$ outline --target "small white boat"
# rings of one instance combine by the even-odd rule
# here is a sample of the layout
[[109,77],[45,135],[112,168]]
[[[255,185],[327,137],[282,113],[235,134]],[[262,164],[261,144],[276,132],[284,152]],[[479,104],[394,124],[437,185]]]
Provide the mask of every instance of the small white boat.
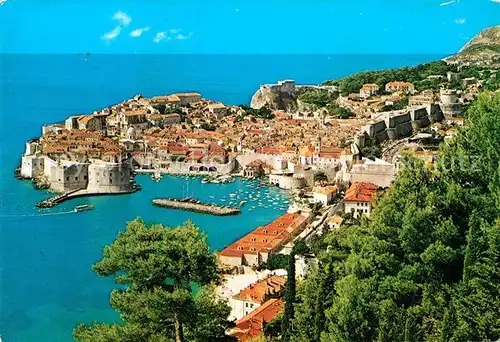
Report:
[[[80,212],[92,210],[95,208],[93,205],[85,204],[81,205],[77,205],[74,209],[74,212]],[[1,338],[0,341],[1,342]]]

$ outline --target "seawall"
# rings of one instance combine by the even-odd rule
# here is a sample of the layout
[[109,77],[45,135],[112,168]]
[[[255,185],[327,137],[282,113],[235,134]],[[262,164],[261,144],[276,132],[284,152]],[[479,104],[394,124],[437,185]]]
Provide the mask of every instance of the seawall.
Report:
[[241,210],[237,208],[227,207],[220,206],[212,204],[204,204],[196,202],[177,199],[154,199],[152,202],[154,206],[183,210],[219,216],[237,215],[241,213]]

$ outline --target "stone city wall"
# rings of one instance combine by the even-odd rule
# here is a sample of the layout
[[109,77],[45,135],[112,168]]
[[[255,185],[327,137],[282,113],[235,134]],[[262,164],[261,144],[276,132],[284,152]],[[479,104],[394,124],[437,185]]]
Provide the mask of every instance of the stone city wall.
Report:
[[[441,121],[445,118],[438,104],[429,104],[424,106],[396,112],[378,113],[373,123],[367,125],[362,128],[361,131],[366,133],[369,137],[376,139],[379,143],[388,140],[395,140],[410,136],[417,130],[428,126],[432,123]],[[364,144],[364,139],[357,139],[356,142]],[[363,146],[358,146],[362,148]]]

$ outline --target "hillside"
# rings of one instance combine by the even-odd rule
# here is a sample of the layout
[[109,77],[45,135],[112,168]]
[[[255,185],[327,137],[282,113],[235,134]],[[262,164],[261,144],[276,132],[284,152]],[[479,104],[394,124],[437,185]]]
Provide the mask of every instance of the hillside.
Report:
[[446,59],[448,61],[462,63],[477,64],[500,65],[500,27],[499,25],[487,28],[482,31],[466,44],[457,54]]

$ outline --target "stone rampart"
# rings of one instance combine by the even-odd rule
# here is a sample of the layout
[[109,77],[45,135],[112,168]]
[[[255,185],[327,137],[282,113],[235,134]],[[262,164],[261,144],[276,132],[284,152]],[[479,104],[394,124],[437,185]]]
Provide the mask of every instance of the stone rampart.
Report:
[[[361,131],[366,133],[370,137],[376,139],[379,143],[388,140],[396,140],[410,136],[419,129],[424,128],[435,122],[440,122],[445,118],[438,104],[429,104],[424,106],[411,108],[407,110],[396,112],[377,113],[373,122],[363,127]],[[361,138],[356,140],[364,143]]]

